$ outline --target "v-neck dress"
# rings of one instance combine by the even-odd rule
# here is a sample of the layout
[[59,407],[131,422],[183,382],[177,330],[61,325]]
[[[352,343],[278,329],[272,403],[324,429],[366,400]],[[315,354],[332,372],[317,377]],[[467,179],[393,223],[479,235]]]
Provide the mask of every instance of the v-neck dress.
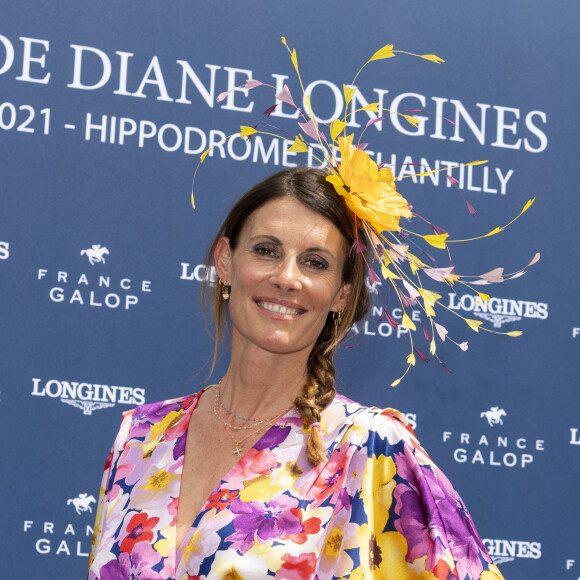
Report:
[[498,580],[503,578],[485,550],[467,510],[457,493],[419,444],[404,418],[396,410],[365,407],[340,395],[322,412],[321,431],[328,460],[314,467],[307,461],[305,446],[308,433],[294,409],[278,420],[217,484],[194,521],[181,546],[176,546],[176,521],[187,431],[201,393],[141,406],[126,413],[106,465],[98,505],[88,579],[95,580],[227,579],[231,580],[273,578],[281,580],[382,579]]

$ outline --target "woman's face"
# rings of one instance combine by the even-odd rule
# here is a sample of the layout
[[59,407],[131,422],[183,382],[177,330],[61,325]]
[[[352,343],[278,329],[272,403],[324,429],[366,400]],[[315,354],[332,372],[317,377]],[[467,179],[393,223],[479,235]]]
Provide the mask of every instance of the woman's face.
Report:
[[268,202],[251,214],[242,228],[236,249],[232,251],[227,238],[219,240],[214,256],[218,275],[232,287],[229,307],[233,326],[232,347],[253,345],[271,353],[309,353],[323,328],[329,312],[343,310],[351,287],[343,283],[342,274],[346,253],[345,242],[339,230],[327,219],[292,198],[278,198]]

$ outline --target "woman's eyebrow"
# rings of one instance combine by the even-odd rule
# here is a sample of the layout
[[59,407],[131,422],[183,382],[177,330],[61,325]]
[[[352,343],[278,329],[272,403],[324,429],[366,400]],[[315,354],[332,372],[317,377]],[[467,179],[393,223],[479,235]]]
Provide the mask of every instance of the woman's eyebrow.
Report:
[[277,244],[282,245],[283,245],[282,241],[278,238],[272,235],[264,234],[257,234],[259,235],[252,236],[249,240],[250,242],[255,241],[259,239],[263,239],[265,238],[270,240]]

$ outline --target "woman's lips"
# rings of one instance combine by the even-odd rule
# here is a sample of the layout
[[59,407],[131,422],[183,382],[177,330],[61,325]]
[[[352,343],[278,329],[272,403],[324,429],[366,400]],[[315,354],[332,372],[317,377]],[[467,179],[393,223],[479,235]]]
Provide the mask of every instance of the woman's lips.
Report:
[[258,306],[267,310],[284,315],[298,315],[304,312],[304,310],[299,308],[289,306],[275,302],[268,301],[264,300],[255,300]]

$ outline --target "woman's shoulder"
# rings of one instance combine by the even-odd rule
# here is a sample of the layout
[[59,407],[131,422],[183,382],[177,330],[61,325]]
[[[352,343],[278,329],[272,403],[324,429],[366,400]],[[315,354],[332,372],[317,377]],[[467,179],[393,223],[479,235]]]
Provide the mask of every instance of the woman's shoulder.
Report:
[[191,407],[195,405],[202,393],[210,387],[206,387],[198,392],[169,399],[146,403],[138,406],[123,413],[123,424],[156,424],[166,420],[172,420],[188,411]]
[[335,397],[334,403],[336,416],[340,416],[342,408],[344,426],[341,439],[360,446],[364,446],[370,455],[375,455],[407,452],[423,462],[430,462],[431,458],[422,446],[413,429],[402,412],[389,407],[383,408],[363,405],[340,394]]
[[337,444],[347,443],[364,447],[370,455],[377,454],[382,454],[394,451],[394,446],[404,446],[423,451],[411,426],[403,414],[395,409],[389,408],[370,407],[356,402],[338,393],[333,401],[325,410],[323,417],[323,424],[329,437]]
[[382,409],[380,407],[368,406],[356,402],[341,394],[337,394],[334,400],[335,404],[344,408],[346,421],[353,426],[362,427],[367,427],[373,430],[389,428],[397,431],[403,431],[416,439],[415,433],[402,412],[390,407]]

